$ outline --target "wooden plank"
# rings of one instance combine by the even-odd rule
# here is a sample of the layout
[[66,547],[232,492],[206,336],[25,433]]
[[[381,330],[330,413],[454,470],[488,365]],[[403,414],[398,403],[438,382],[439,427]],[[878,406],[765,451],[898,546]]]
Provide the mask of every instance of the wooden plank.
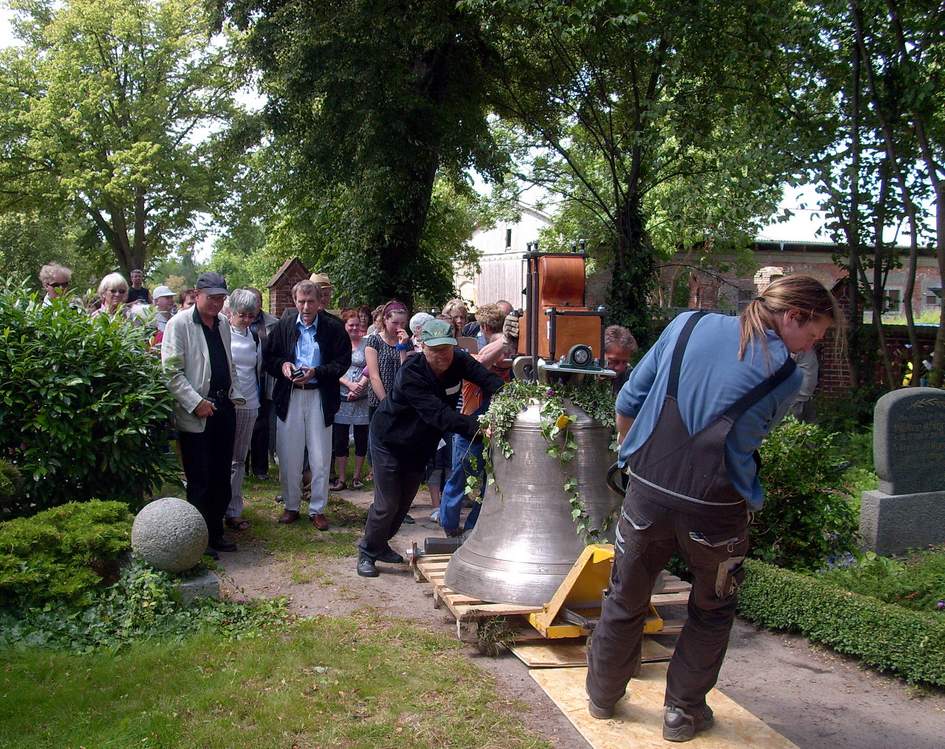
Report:
[[676,605],[688,603],[689,597],[689,590],[682,592],[659,594],[652,594],[650,601],[654,606],[666,605]]
[[[529,668],[554,668],[584,666],[586,662],[586,642],[578,640],[554,642],[547,641],[515,643],[510,650]],[[642,645],[642,661],[646,663],[666,661],[672,656],[672,650],[645,636]]]
[[[530,674],[594,749],[665,749],[667,745],[661,737],[666,664],[645,664],[639,677],[632,680],[626,696],[617,704],[614,719],[597,721],[588,714],[585,687],[586,668],[547,668],[529,670]],[[698,734],[693,744],[701,749],[732,749],[746,747],[757,749],[798,749],[795,745],[731,699],[717,690],[712,690],[706,699],[715,712],[715,725],[703,733]]]
[[664,584],[660,592],[661,593],[673,593],[687,591],[687,592],[691,590],[691,584],[684,581],[679,580]]
[[450,605],[451,610],[460,618],[468,619],[473,618],[492,617],[525,614],[541,611],[541,607],[515,605],[516,604],[488,603],[481,603],[477,604],[464,604]]

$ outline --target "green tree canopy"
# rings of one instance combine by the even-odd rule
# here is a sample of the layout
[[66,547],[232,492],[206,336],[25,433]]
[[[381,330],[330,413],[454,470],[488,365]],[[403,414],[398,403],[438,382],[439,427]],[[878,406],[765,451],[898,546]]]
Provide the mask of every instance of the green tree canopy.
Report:
[[523,134],[531,168],[522,176],[564,197],[568,211],[585,223],[583,234],[597,240],[613,271],[609,303],[613,318],[630,326],[645,342],[649,324],[648,305],[655,277],[654,244],[682,249],[692,242],[730,239],[749,228],[753,217],[771,212],[787,168],[780,149],[792,148],[792,131],[769,103],[784,82],[774,76],[781,35],[791,24],[789,7],[775,2],[717,2],[685,0],[593,0],[541,2],[466,0],[461,5],[481,12],[500,59],[492,100],[499,113]]
[[[314,3],[297,0],[218,0],[219,9],[246,30],[252,62],[262,70],[262,87],[268,98],[267,112],[276,144],[285,154],[289,172],[295,177],[292,194],[301,196],[303,209],[330,204],[317,212],[322,219],[332,216],[336,234],[330,252],[340,272],[360,264],[372,286],[361,291],[369,298],[396,296],[411,300],[418,285],[417,272],[427,267],[423,242],[438,173],[460,186],[460,174],[467,168],[496,173],[503,160],[488,129],[486,95],[491,79],[488,67],[492,57],[476,16],[459,8],[453,0],[325,0]],[[288,226],[269,227],[273,234]]]
[[16,33],[25,44],[0,51],[0,210],[72,211],[91,224],[126,272],[164,254],[173,244],[197,234],[196,215],[208,208],[226,182],[226,163],[214,157],[221,129],[233,113],[232,95],[238,84],[238,71],[229,61],[229,46],[222,36],[211,38],[207,13],[201,0],[69,0],[62,4],[47,0],[13,0],[11,7],[17,12]]

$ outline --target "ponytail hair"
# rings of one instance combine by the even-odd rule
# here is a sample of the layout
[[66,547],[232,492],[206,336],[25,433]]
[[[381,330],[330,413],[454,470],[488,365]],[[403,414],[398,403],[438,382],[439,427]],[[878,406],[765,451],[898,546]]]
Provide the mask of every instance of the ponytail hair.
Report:
[[842,312],[834,296],[815,278],[805,275],[791,275],[775,280],[744,309],[740,317],[740,335],[738,357],[741,361],[749,346],[758,340],[767,355],[766,330],[779,331],[779,320],[788,310],[797,310],[799,314],[799,323],[804,324],[816,318],[829,317],[838,332],[844,325]]

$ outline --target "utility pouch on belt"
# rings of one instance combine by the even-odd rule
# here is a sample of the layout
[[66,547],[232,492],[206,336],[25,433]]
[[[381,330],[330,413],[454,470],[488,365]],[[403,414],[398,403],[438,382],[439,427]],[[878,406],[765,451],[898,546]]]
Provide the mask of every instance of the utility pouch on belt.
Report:
[[726,559],[719,563],[715,585],[715,591],[718,598],[722,599],[730,597],[734,593],[736,584],[735,573],[740,569],[745,558],[744,556],[737,556]]

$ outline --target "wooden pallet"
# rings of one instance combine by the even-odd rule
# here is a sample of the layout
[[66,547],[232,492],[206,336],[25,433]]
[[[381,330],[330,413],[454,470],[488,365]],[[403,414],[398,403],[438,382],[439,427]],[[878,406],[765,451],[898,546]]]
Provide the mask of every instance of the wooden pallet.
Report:
[[[514,640],[518,642],[543,639],[540,633],[526,623],[529,614],[541,612],[544,607],[502,603],[489,603],[455,591],[446,586],[444,579],[451,555],[412,556],[411,562],[416,582],[430,582],[434,608],[439,609],[445,606],[455,619],[458,640],[475,643],[478,636],[478,625],[482,620],[503,617],[521,620],[521,626],[514,625]],[[653,606],[686,605],[692,585],[664,571],[657,588],[661,591],[650,596]],[[664,619],[659,635],[675,635],[681,631],[685,620],[673,619]]]

